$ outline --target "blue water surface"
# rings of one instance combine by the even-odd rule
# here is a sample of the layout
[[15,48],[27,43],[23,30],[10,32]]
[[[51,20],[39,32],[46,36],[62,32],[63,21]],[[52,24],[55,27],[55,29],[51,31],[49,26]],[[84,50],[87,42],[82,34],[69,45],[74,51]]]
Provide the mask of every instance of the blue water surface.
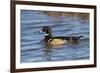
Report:
[[[53,61],[62,61],[67,60],[65,61],[70,60],[88,60],[89,58],[89,19],[83,19],[77,16],[66,16],[62,15],[56,16],[51,16],[47,14],[43,11],[27,10],[21,10],[21,49],[20,47],[21,53],[21,60],[22,64],[23,62],[25,63],[36,62]],[[85,36],[81,38],[79,44],[64,44],[63,46],[56,48],[51,48],[50,51],[45,52],[44,49],[45,49],[44,42],[43,40],[45,36],[44,33],[40,33],[41,30],[43,26],[49,26],[52,30],[52,35],[55,36],[72,36],[70,35],[78,36],[82,35]]]

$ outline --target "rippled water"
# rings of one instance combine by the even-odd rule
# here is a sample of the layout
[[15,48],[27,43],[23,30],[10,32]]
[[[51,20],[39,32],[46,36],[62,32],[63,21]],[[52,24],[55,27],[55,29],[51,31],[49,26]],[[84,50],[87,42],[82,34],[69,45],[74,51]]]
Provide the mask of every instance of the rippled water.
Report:
[[[89,19],[85,19],[81,18],[80,17],[75,15],[76,16],[63,16],[65,15],[52,16],[47,14],[43,11],[27,10],[21,10],[21,62],[26,62],[28,63],[32,62],[36,62],[53,61],[74,60],[81,60],[81,59],[85,60],[89,59]],[[49,49],[49,51],[42,51],[45,49],[43,41],[44,37],[44,33],[40,33],[41,29],[44,26],[49,26],[52,30],[52,31],[53,36],[68,36],[72,35],[77,36],[83,35],[84,37],[81,38],[79,44],[64,44],[63,46],[56,48]],[[74,12],[73,14],[75,14]]]

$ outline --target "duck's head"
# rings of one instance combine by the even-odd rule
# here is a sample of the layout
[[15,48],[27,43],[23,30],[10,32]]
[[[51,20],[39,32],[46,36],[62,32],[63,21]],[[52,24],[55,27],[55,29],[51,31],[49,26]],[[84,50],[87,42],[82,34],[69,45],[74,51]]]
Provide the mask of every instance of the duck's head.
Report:
[[43,26],[42,31],[46,33],[44,34],[47,36],[52,36],[52,32],[50,28],[47,26]]

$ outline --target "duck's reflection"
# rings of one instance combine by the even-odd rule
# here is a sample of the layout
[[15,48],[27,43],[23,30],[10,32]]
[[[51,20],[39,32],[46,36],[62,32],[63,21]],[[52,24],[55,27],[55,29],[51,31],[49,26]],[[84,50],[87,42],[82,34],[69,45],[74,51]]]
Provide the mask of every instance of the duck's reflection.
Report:
[[52,57],[52,51],[53,53],[52,49],[48,48],[50,49],[46,48],[43,50],[44,57],[43,57],[45,61],[51,61],[52,60],[51,55]]
[[59,45],[61,46],[45,46],[45,48],[43,50],[44,60],[47,61],[52,61],[52,57],[53,51],[54,48],[58,48],[57,49],[63,46],[64,45]]

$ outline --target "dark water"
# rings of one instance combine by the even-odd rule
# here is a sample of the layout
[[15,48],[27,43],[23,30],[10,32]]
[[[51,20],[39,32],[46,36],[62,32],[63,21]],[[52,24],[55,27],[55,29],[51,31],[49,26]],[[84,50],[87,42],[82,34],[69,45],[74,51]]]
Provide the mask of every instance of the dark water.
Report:
[[[34,11],[28,10],[21,10],[21,62],[25,62],[29,63],[32,62],[36,62],[53,61],[62,61],[67,60],[65,61],[70,60],[83,60],[81,59],[85,60],[89,59],[89,19],[85,19],[78,16],[77,15],[79,14],[72,13],[76,15],[74,16],[69,16],[63,15],[53,16],[49,15],[42,11],[36,11],[32,10]],[[61,47],[55,48],[53,48],[46,52],[42,50],[46,49],[44,47],[43,38],[44,40],[44,33],[40,33],[41,29],[44,26],[49,26],[52,30],[52,31],[53,36],[68,36],[72,35],[77,36],[83,35],[84,37],[81,38],[79,44],[65,44]]]

